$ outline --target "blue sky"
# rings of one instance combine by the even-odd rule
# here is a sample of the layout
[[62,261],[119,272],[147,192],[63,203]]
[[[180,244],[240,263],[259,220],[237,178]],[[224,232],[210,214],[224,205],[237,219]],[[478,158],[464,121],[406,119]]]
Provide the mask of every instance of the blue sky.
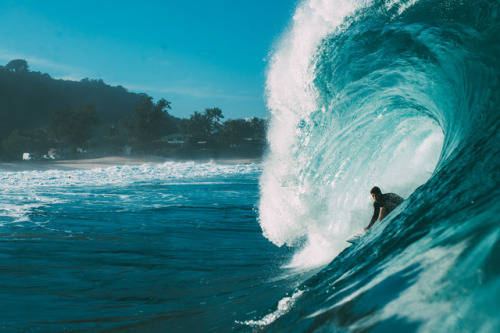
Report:
[[122,85],[130,91],[147,93],[156,99],[164,98],[172,102],[172,115],[184,117],[208,107],[220,107],[227,118],[264,117],[268,114],[265,105],[265,71],[270,50],[291,21],[297,0],[175,0],[154,1],[32,0],[0,0],[0,64],[5,66],[10,60],[19,58],[27,60],[31,70],[47,73],[56,78],[79,80],[84,78],[101,79],[112,85]]

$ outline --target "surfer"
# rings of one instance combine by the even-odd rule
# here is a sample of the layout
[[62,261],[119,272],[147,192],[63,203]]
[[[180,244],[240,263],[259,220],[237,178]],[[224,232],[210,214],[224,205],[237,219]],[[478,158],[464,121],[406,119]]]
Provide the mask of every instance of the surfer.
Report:
[[365,231],[369,230],[373,225],[377,219],[381,221],[400,204],[405,200],[397,194],[391,193],[382,194],[381,190],[376,186],[371,189],[370,192],[374,201],[374,211],[373,215],[369,224],[365,229]]

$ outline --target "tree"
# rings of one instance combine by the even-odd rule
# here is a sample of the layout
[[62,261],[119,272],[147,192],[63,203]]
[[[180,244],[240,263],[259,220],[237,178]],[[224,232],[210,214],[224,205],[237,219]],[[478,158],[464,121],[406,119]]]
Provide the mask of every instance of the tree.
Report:
[[9,137],[3,140],[2,143],[4,150],[12,156],[16,156],[20,159],[21,154],[27,152],[33,152],[39,154],[45,152],[49,149],[50,145],[47,139],[46,131],[41,128],[35,128],[37,129],[23,130],[21,131],[16,129],[11,133]]
[[260,140],[264,141],[266,137],[267,124],[265,119],[260,119],[256,117],[253,117],[250,121],[250,125],[252,134],[252,138],[256,140]]
[[29,68],[27,61],[22,59],[16,59],[11,61],[6,65],[6,69],[12,72],[27,72]]
[[207,131],[209,135],[213,135],[214,134],[218,131],[220,124],[220,120],[225,117],[222,114],[222,110],[216,107],[212,108],[209,108],[205,109],[205,115],[207,123]]
[[233,120],[228,120],[223,124],[220,132],[219,133],[219,139],[221,143],[229,145],[234,144],[238,144],[242,142],[246,138],[252,136],[251,126],[250,122],[249,122],[244,119],[235,119]]
[[58,142],[68,143],[74,146],[80,146],[87,142],[91,139],[93,126],[98,123],[98,118],[92,105],[88,105],[84,107],[80,107],[76,112],[69,108],[54,111],[51,115],[48,128],[49,129],[49,133],[52,139]]
[[207,130],[207,119],[205,115],[195,111],[190,117],[189,119],[185,120],[184,128],[185,132],[193,135],[197,139],[206,139],[208,135]]
[[73,134],[71,138],[71,142],[77,145],[81,145],[84,143],[89,141],[92,137],[92,130],[94,126],[98,124],[99,120],[94,108],[91,104],[86,106],[78,109],[74,115],[73,126]]
[[168,134],[171,126],[170,117],[167,110],[171,108],[171,103],[161,98],[155,105],[153,102],[153,98],[146,95],[142,95],[140,103],[136,107],[135,112],[131,118],[129,124],[130,129],[135,135],[138,141],[145,143],[150,143],[164,135]]
[[203,114],[197,111],[194,112],[184,123],[184,128],[187,133],[194,135],[195,138],[199,140],[206,140],[214,137],[216,133],[220,130],[220,119],[224,118],[221,109],[214,107],[216,108],[207,108]]
[[265,140],[266,132],[266,125],[265,120],[254,117],[250,119],[233,119],[225,121],[222,125],[218,134],[218,141],[224,144],[239,144],[245,140],[249,141],[258,142],[262,142]]

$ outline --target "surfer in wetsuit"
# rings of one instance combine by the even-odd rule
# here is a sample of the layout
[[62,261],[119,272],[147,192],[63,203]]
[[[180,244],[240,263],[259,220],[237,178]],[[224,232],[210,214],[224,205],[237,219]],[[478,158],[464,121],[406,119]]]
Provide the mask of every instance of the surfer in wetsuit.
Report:
[[369,224],[365,229],[365,231],[369,230],[373,225],[377,219],[381,221],[400,204],[405,200],[397,194],[391,193],[382,194],[381,190],[376,186],[371,189],[370,192],[374,200],[374,213],[371,220]]

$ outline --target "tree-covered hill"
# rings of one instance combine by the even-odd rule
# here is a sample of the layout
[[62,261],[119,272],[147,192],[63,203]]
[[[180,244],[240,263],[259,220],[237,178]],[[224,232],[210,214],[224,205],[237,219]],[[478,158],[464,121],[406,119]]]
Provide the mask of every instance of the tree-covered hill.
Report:
[[115,87],[106,84],[101,80],[94,80],[84,79],[80,81],[57,80],[50,77],[50,75],[37,72],[29,72],[27,63],[20,60],[13,60],[6,67],[0,66],[0,140],[4,139],[10,135],[15,128],[20,130],[46,126],[53,111],[69,108],[74,109],[88,105],[92,105],[101,123],[112,122],[122,117],[128,116],[134,112],[135,106],[141,101],[141,94],[132,93],[120,86]]
[[48,151],[65,151],[66,156],[74,156],[77,151],[82,156],[116,154],[121,151],[133,149],[136,154],[151,153],[178,158],[216,157],[226,155],[248,156],[257,157],[262,155],[265,149],[266,121],[258,118],[224,120],[222,110],[217,107],[206,108],[204,112],[195,111],[189,118],[181,119],[170,115],[171,103],[163,98],[155,102],[149,95],[132,93],[120,86],[114,87],[106,84],[101,80],[84,79],[79,82],[53,79],[47,74],[30,71],[26,60],[18,59],[10,62],[4,67],[0,66],[0,160],[17,159],[25,153],[34,153],[34,155],[46,155]]

